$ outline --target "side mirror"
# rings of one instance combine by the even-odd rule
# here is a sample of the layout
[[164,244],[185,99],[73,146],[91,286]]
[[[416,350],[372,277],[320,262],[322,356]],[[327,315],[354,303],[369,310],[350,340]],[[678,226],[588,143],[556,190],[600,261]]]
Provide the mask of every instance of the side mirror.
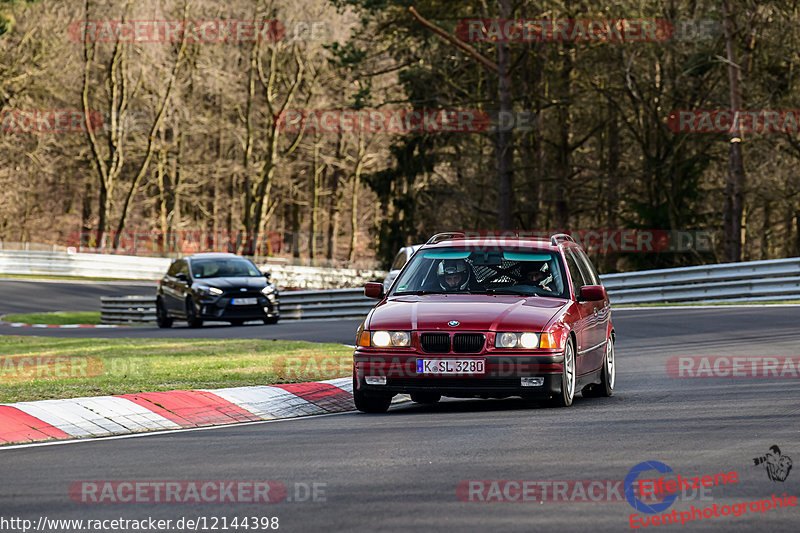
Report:
[[588,285],[581,288],[579,297],[581,301],[593,301],[604,300],[606,296],[606,291],[602,285]]
[[370,298],[381,299],[384,295],[384,288],[382,283],[370,282],[365,285],[364,292],[365,296]]
[[179,273],[175,276],[177,280],[184,282],[188,282],[188,276],[184,273]]

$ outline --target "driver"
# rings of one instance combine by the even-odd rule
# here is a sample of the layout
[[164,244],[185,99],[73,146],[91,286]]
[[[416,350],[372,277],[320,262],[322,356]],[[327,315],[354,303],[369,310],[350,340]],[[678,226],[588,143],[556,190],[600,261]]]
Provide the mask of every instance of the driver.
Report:
[[469,272],[466,262],[462,259],[447,259],[440,262],[438,266],[437,273],[440,287],[446,291],[461,291],[467,288],[469,281]]

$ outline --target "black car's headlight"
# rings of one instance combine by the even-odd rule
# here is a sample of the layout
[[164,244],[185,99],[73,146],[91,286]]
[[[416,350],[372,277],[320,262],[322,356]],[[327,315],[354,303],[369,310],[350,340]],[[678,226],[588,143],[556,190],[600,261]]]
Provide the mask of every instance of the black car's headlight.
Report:
[[200,293],[205,295],[212,296],[217,296],[222,295],[224,291],[220,289],[215,287],[205,286],[201,286],[197,288]]

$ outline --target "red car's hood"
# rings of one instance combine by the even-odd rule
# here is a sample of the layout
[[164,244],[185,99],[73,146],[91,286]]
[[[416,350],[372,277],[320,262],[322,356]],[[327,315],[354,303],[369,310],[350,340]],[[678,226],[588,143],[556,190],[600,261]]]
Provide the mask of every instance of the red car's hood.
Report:
[[457,330],[499,331],[541,331],[555,314],[567,303],[565,300],[545,297],[524,297],[504,295],[437,294],[431,295],[393,297],[375,307],[366,327],[371,330],[435,330],[439,329],[452,330],[448,322],[454,320],[460,322]]

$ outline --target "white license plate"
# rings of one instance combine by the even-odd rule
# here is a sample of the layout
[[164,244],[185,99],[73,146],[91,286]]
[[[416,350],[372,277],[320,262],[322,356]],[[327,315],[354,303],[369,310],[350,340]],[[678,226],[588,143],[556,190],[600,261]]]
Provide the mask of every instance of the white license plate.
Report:
[[235,298],[231,300],[231,304],[234,305],[256,305],[258,302],[257,298]]
[[417,359],[417,374],[445,375],[450,374],[485,374],[485,360],[481,359]]

